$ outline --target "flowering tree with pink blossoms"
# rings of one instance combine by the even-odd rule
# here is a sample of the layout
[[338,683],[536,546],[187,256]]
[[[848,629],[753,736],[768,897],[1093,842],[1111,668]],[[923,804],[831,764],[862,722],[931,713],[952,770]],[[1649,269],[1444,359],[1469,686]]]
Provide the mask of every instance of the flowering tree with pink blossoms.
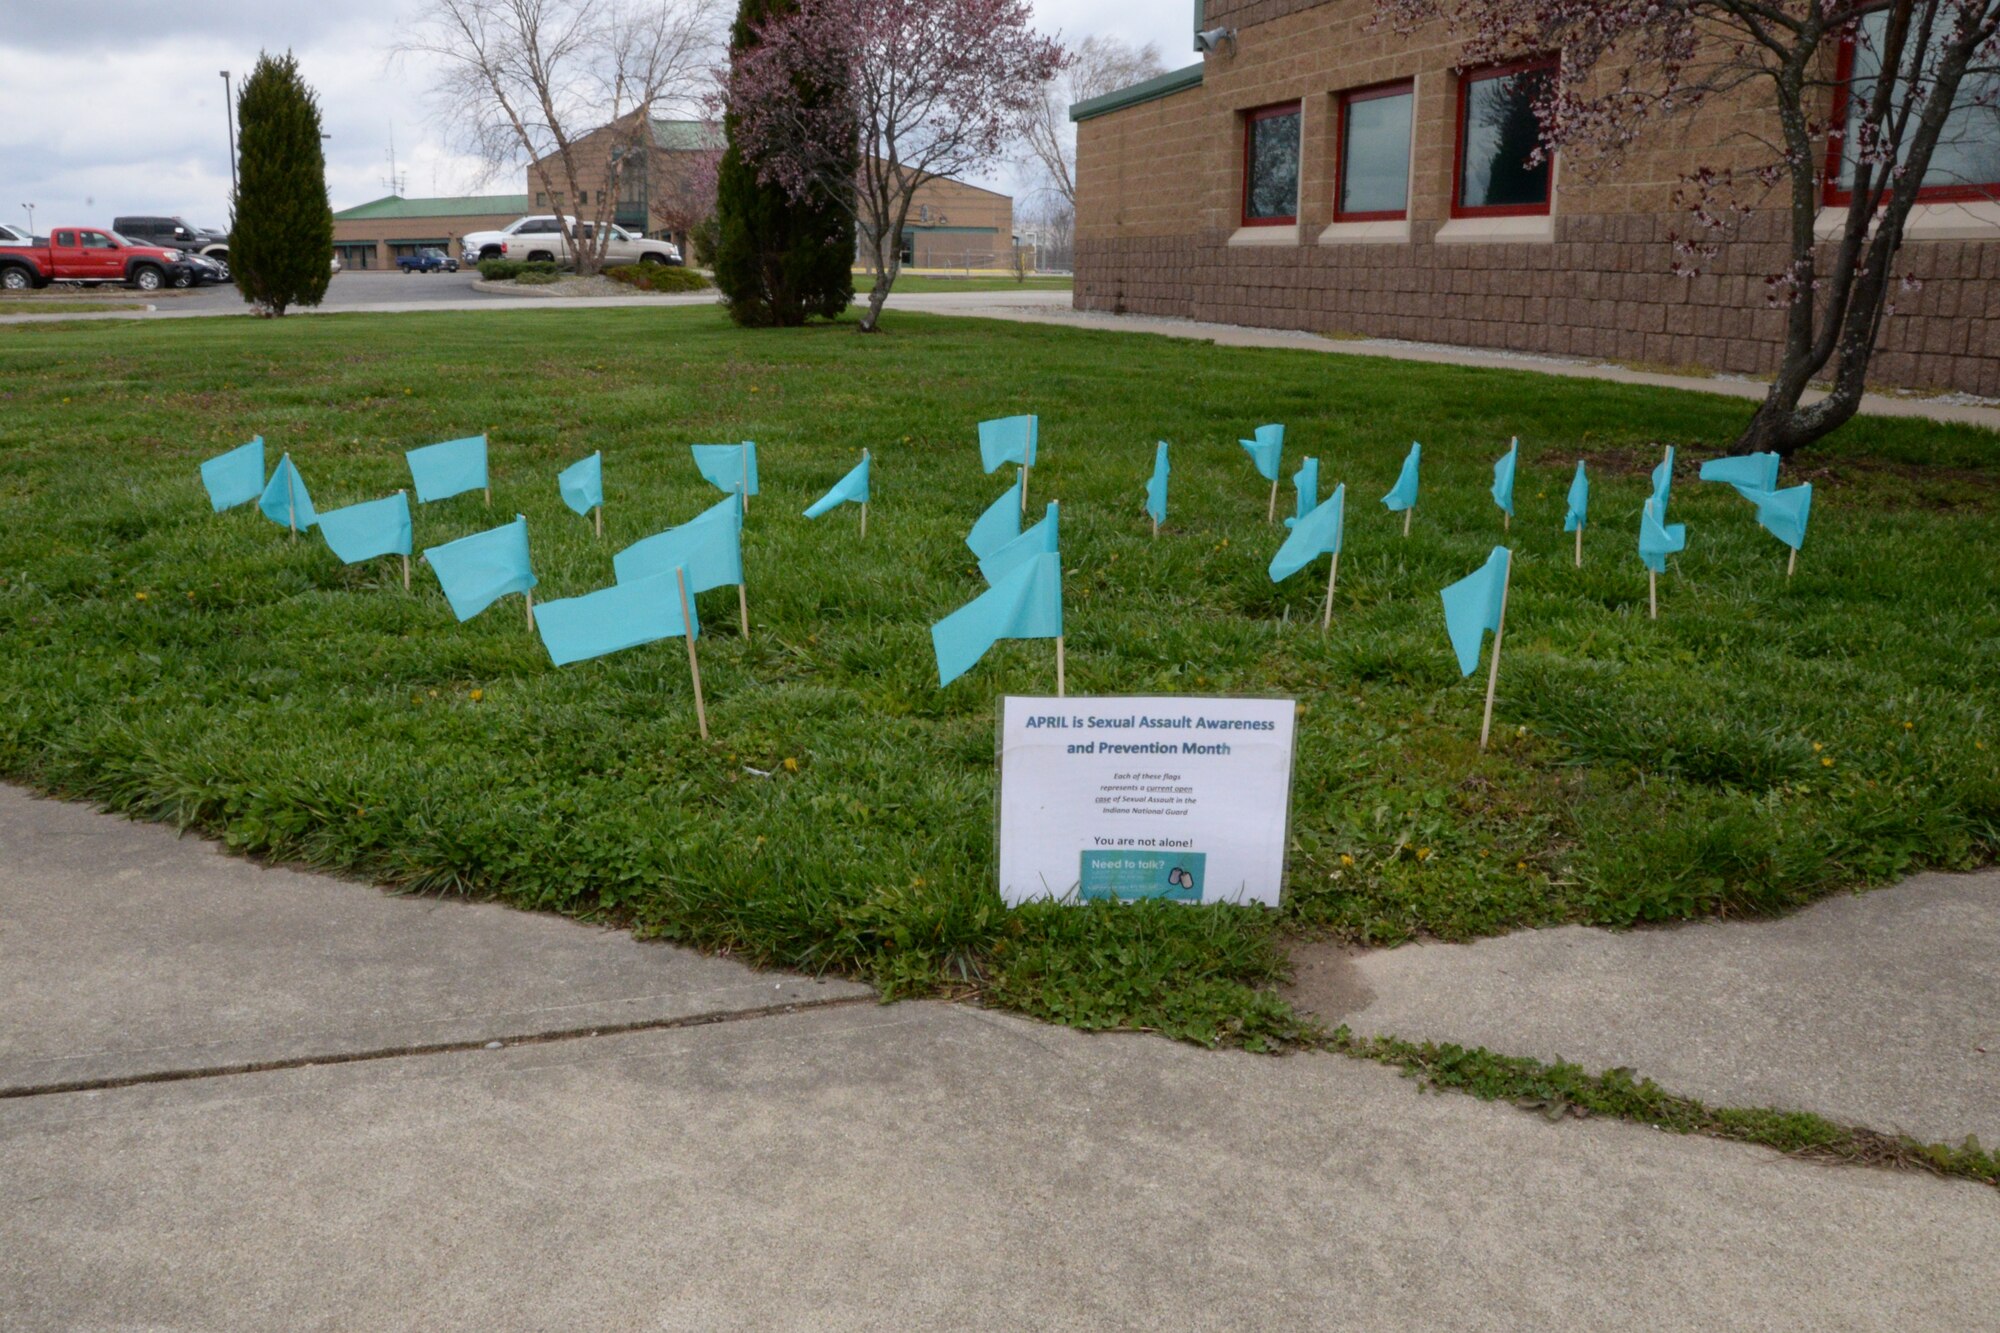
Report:
[[[1031,29],[1028,0],[799,0],[797,12],[779,16],[760,29],[760,43],[736,62],[724,93],[744,159],[758,163],[761,178],[799,199],[828,194],[834,176],[852,168],[858,125],[860,169],[853,195],[860,244],[877,277],[860,328],[872,333],[901,266],[901,241],[917,188],[928,179],[960,177],[1000,158],[1064,61],[1060,46]],[[848,98],[808,103],[790,94],[798,86],[819,86],[843,75]]]
[[[1714,101],[1749,116],[1748,127],[1728,145],[1729,161],[1699,166],[1682,177],[1680,195],[1691,225],[1674,237],[1674,271],[1692,278],[1751,213],[1766,205],[1786,209],[1787,268],[1766,278],[1770,302],[1785,311],[1783,354],[1774,384],[1736,445],[1741,452],[1769,449],[1788,456],[1846,422],[1859,408],[1878,334],[1908,280],[1893,273],[1913,211],[1924,199],[1989,199],[2000,176],[2000,0],[1376,0],[1380,19],[1401,31],[1441,22],[1460,45],[1464,67],[1558,51],[1561,69],[1536,100],[1540,158],[1562,149],[1585,174],[1615,163],[1651,128]],[[1802,405],[1805,389],[1831,370],[1831,391],[1818,403]]]

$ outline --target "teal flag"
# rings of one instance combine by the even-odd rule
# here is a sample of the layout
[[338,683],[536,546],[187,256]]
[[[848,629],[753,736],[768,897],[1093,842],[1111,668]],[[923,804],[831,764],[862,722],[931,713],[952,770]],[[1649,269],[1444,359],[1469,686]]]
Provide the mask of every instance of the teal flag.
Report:
[[318,523],[322,536],[338,559],[347,565],[387,555],[410,555],[413,548],[412,521],[407,495],[399,493],[388,498],[353,505],[319,514]]
[[942,688],[965,673],[1000,639],[1053,639],[1063,635],[1061,567],[1059,555],[1047,552],[1021,564],[984,593],[933,626],[932,635]]
[[1162,441],[1157,444],[1154,470],[1146,488],[1146,511],[1156,524],[1162,524],[1166,522],[1170,471],[1168,443]]
[[246,444],[203,462],[200,466],[200,475],[215,513],[259,499],[265,487],[264,444],[261,435]]
[[488,438],[483,434],[409,450],[406,456],[418,502],[425,503],[488,487]]
[[505,595],[532,590],[537,583],[530,564],[526,517],[518,515],[514,522],[423,551],[423,555],[437,576],[453,612],[461,622],[468,620]]
[[1280,475],[1285,427],[1281,424],[1270,424],[1257,427],[1254,433],[1255,439],[1238,441],[1249,455],[1259,474],[1267,480],[1276,482]]
[[684,567],[690,595],[721,586],[741,584],[744,580],[741,552],[742,509],[740,496],[732,495],[684,524],[635,543],[614,555],[615,576],[619,583],[635,582]]
[[316,521],[316,515],[304,481],[287,454],[283,455],[259,501],[259,510],[274,523],[301,531],[311,530]]
[[691,445],[693,457],[700,474],[719,490],[729,493],[759,494],[756,447],[755,442],[747,441],[737,445]]
[[561,498],[576,514],[588,516],[592,509],[604,503],[601,450],[565,469],[557,477]]
[[679,583],[673,571],[630,582],[623,582],[586,595],[547,602],[536,608],[536,627],[554,665],[562,666],[685,634],[698,639],[699,629],[690,591],[687,620],[683,618]]
[[1059,505],[1055,502],[1049,502],[1044,519],[1009,543],[980,561],[981,572],[989,584],[996,584],[1020,565],[1042,554],[1053,553],[1059,551]]
[[1441,591],[1448,633],[1463,675],[1471,675],[1478,667],[1485,633],[1499,631],[1510,572],[1511,552],[1505,547],[1495,547],[1485,565],[1473,574]]
[[1295,516],[1286,518],[1284,522],[1286,527],[1293,527],[1315,509],[1318,504],[1319,464],[1317,458],[1307,458],[1293,477],[1297,497]]
[[1038,416],[1025,415],[982,422],[977,426],[983,467],[990,474],[1008,462],[1032,468],[1036,463],[1039,426]]
[[1685,524],[1665,525],[1660,518],[1664,508],[1655,500],[1650,499],[1644,504],[1638,549],[1645,566],[1654,573],[1665,573],[1667,557],[1685,550],[1687,540]]
[[1673,475],[1675,452],[1674,447],[1668,446],[1664,460],[1653,470],[1652,477],[1653,492],[1652,499],[1656,503],[1660,521],[1663,522],[1668,511]]
[[1755,503],[1759,495],[1774,492],[1777,488],[1781,459],[1775,452],[1712,459],[1700,464],[1699,480],[1729,484],[1745,498]]
[[1812,500],[1812,485],[1807,483],[1789,489],[1758,494],[1751,497],[1756,505],[1759,523],[1793,550],[1800,549],[1805,541]]
[[1568,493],[1568,505],[1564,528],[1565,533],[1576,531],[1587,525],[1589,502],[1589,484],[1584,462],[1580,460]]
[[1418,502],[1421,458],[1421,443],[1413,443],[1394,488],[1381,501],[1390,512],[1399,512],[1413,509]]
[[1491,493],[1495,503],[1510,518],[1515,514],[1514,493],[1518,462],[1518,438],[1511,442],[1509,451],[1494,466]]
[[982,559],[996,552],[1021,535],[1021,515],[1023,502],[1019,480],[986,509],[966,537],[966,543],[976,556]]
[[865,453],[863,460],[824,495],[804,512],[805,517],[814,520],[844,503],[868,504],[870,499],[870,457]]
[[1291,521],[1295,524],[1269,566],[1270,579],[1275,583],[1283,581],[1310,565],[1322,554],[1335,554],[1341,550],[1344,534],[1344,485],[1337,487],[1329,498],[1306,515]]

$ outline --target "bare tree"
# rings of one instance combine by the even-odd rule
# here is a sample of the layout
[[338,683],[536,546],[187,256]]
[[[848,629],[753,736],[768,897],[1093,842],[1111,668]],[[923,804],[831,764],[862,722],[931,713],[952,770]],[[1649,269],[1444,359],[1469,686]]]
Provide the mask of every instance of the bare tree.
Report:
[[[439,71],[432,90],[441,115],[466,147],[497,173],[525,160],[555,207],[568,252],[582,274],[600,269],[625,170],[654,157],[650,122],[659,111],[697,108],[712,79],[720,43],[716,0],[427,0],[397,54],[422,57]],[[582,142],[600,131],[607,139],[580,152]]]
[[1051,189],[1040,194],[1023,212],[1024,234],[1032,239],[1038,269],[1045,271],[1072,271],[1074,266],[1075,211],[1071,203]]
[[[1775,383],[1735,447],[1790,455],[1845,423],[1859,408],[1879,332],[1907,278],[1894,273],[1912,211],[1924,197],[1991,198],[2000,173],[2000,141],[1992,112],[2000,97],[2000,0],[1376,0],[1378,12],[1400,31],[1442,21],[1460,41],[1460,63],[1471,67],[1526,54],[1561,53],[1559,71],[1534,98],[1538,158],[1565,148],[1586,173],[1616,165],[1643,133],[1712,101],[1733,112],[1745,129],[1681,181],[1692,226],[1676,239],[1675,272],[1693,277],[1767,197],[1783,209],[1788,265],[1765,279],[1771,304],[1785,311],[1783,351]],[[1828,240],[1817,230],[1822,206],[1830,200],[1839,211],[1839,231]],[[1832,389],[1819,403],[1803,404],[1803,393],[1831,367]]]
[[1046,178],[1043,188],[1059,196],[1074,213],[1076,133],[1068,114],[1072,105],[1128,87],[1165,73],[1158,46],[1151,43],[1136,49],[1117,38],[1093,35],[1067,50],[1065,70],[1046,86],[1043,97],[1028,110],[1020,130],[1027,163],[1038,164]]

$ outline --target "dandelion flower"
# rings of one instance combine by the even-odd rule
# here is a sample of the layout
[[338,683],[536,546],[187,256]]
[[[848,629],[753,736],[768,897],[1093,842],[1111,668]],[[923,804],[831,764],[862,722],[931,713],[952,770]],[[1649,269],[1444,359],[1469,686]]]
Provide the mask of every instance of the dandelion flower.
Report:
[[1833,758],[1829,757],[1823,757],[1821,763],[1823,768],[1832,768],[1835,762]]
[[786,757],[783,762],[783,766],[786,772],[797,773],[800,767],[798,761],[795,757]]
[[1422,848],[1418,848],[1416,852],[1417,859],[1420,861],[1427,861],[1431,855],[1431,849],[1426,847]]
[[148,600],[148,594],[142,591],[135,593],[135,600],[142,601]]
[[483,689],[476,688],[471,691],[469,696],[472,702],[481,702],[485,698]]
[[1339,859],[1342,866],[1347,867],[1353,867],[1356,863],[1355,858],[1350,854],[1342,853]]

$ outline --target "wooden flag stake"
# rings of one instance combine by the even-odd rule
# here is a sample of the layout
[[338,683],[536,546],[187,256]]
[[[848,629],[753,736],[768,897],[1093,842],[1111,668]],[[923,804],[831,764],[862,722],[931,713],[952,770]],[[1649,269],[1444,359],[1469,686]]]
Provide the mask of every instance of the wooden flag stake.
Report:
[[[491,508],[490,462],[489,456],[489,482],[484,488],[484,499],[486,508]],[[482,439],[488,443],[490,456],[490,429],[482,432]]]
[[1787,574],[1788,580],[1794,576],[1796,569],[1798,554],[1797,548],[1791,548],[1790,557],[1788,564]]
[[[402,554],[401,558],[402,566],[403,584],[406,594],[410,589],[410,558],[408,554]],[[406,495],[406,488],[399,488],[398,495]]]
[[1267,514],[1267,522],[1275,522],[1275,509],[1279,486],[1279,480],[1274,478],[1272,483],[1269,506]]
[[1403,535],[1406,539],[1410,536],[1412,519],[1413,517],[1414,505],[1405,510],[1405,519],[1403,531]]
[[535,628],[534,612],[532,596],[532,590],[524,590],[524,598],[526,610],[526,620],[528,628],[532,632]]
[[740,489],[741,507],[743,514],[747,516],[750,458],[749,448],[747,442],[741,447],[742,467],[742,480]]
[[1058,698],[1065,697],[1066,691],[1065,668],[1065,652],[1063,636],[1059,635],[1056,638],[1056,665],[1058,689]]
[[746,642],[750,639],[750,624],[747,603],[747,580],[739,583],[739,597],[740,615],[742,635]]
[[1503,533],[1507,532],[1511,532],[1511,519],[1512,515],[1503,512]]
[[705,707],[695,643],[694,624],[685,583],[684,567],[677,567],[676,576],[680,603],[683,614],[683,636],[687,644],[692,682],[695,698],[700,736],[706,742],[709,737],[705,716]]
[[[860,506],[860,527],[859,536],[861,540],[865,540],[867,528],[868,500],[863,500]],[[870,451],[865,448],[863,460],[865,466],[870,460]]]
[[1030,465],[1024,462],[1022,465],[1019,479],[1021,488],[1022,510],[1023,517],[1028,513],[1028,500]]
[[1339,552],[1335,550],[1332,554],[1329,579],[1323,619],[1323,634],[1329,630],[1338,570]]
[[1649,569],[1649,587],[1650,619],[1658,620],[1657,580],[1658,576],[1656,572]]
[[1575,567],[1581,569],[1583,561],[1583,546],[1584,524],[1580,523],[1576,529],[1575,550]]
[[[287,468],[287,501],[288,523],[292,539],[296,541],[298,533],[295,510],[295,498],[293,477],[295,469]],[[289,463],[289,454],[284,456],[284,463]]]
[[1495,630],[1480,742],[1480,748],[1483,753],[1488,749],[1494,708],[1507,605],[1511,582],[1511,551],[1507,559],[1506,569],[1503,578],[1503,591],[1499,617]]
[[594,515],[596,537],[601,540],[603,536],[603,507],[601,503],[595,508]]

